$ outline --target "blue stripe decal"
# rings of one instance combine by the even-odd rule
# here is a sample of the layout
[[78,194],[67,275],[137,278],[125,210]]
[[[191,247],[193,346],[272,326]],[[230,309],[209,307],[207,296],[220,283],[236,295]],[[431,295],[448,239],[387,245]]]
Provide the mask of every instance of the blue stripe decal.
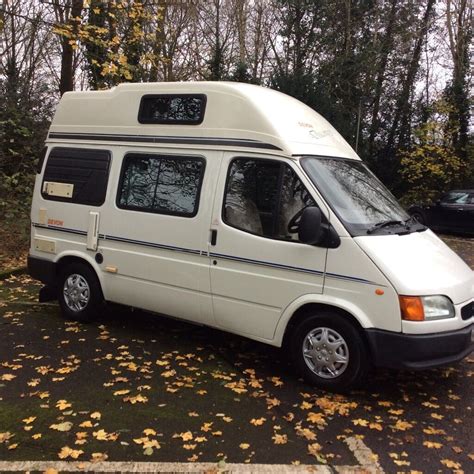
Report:
[[207,253],[205,251],[204,253],[199,250],[189,249],[180,247],[170,246],[168,245],[149,242],[119,237],[99,234],[99,238],[103,240],[107,240],[121,242],[129,243],[139,245],[161,249],[173,251],[178,251],[178,252],[195,254],[199,255],[204,254],[207,256]]
[[297,267],[281,264],[276,263],[256,260],[240,257],[225,255],[224,254],[210,253],[211,257],[221,258],[230,260],[239,261],[241,262],[277,268],[293,271],[314,274],[319,276],[323,276],[324,272],[316,270]]
[[354,281],[366,284],[377,285],[377,283],[367,280],[361,278],[342,275],[331,273],[310,269],[299,267],[290,266],[282,264],[275,263],[232,256],[223,254],[211,253],[210,254],[211,257],[221,258],[231,260],[247,263],[276,268],[303,273],[307,273],[322,276],[326,275],[326,277],[337,279],[341,279],[350,281]]
[[[196,250],[178,247],[155,243],[125,238],[106,235],[104,234],[99,234],[99,239],[129,243],[139,245],[156,248],[167,250],[200,255],[204,253],[199,250]],[[80,235],[87,235],[87,232],[80,230],[66,228],[49,225],[50,226],[33,223],[31,224],[35,227],[56,231],[75,234]]]
[[[209,257],[219,258],[251,264],[291,271],[316,275],[321,277],[325,276],[329,278],[344,280],[373,285],[384,286],[368,280],[356,277],[348,276],[299,267],[292,266],[271,262],[257,260],[217,253],[209,253]],[[116,241],[160,249],[204,256],[208,256],[206,251],[197,250],[138,240],[121,237],[99,234],[99,239],[102,240]],[[35,227],[56,231],[81,235],[88,235],[85,231],[60,227],[31,223]]]
[[137,142],[150,143],[175,144],[202,145],[225,146],[236,146],[276,150],[282,151],[282,149],[275,145],[257,140],[251,139],[246,139],[227,137],[198,137],[141,135],[119,134],[105,134],[83,133],[59,132],[50,132],[47,139],[69,139],[93,141]]
[[32,223],[32,226],[35,227],[39,228],[52,230],[66,233],[70,233],[80,235],[87,235],[87,232],[85,231],[80,230],[61,227],[56,226],[39,224],[35,223]]
[[326,272],[326,277],[345,280],[354,281],[362,283],[381,286],[386,286],[381,284],[357,277],[355,277],[343,275]]

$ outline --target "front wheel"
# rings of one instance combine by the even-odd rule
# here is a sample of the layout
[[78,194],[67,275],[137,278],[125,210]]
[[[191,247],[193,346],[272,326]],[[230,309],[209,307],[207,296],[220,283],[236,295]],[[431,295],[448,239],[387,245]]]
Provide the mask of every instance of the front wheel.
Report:
[[416,211],[411,212],[411,216],[417,220],[420,224],[425,225],[426,225],[426,218],[423,212],[419,210],[414,210]]
[[365,344],[357,329],[344,317],[334,313],[326,312],[321,312],[302,321],[294,330],[291,342],[291,348],[294,364],[301,375],[310,383],[320,388],[331,391],[344,391],[360,383],[366,375],[369,365],[367,351]]
[[62,314],[67,319],[83,322],[91,322],[97,315],[99,307],[103,301],[102,291],[98,279],[93,270],[86,265],[81,263],[74,263],[67,266],[60,274],[58,289],[58,299]]

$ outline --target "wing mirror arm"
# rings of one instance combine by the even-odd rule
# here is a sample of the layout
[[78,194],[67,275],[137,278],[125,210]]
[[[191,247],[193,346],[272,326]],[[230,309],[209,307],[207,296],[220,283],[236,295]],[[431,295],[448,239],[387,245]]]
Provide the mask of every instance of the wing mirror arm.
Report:
[[324,224],[322,225],[327,227],[327,232],[325,232],[325,237],[324,241],[326,247],[329,248],[337,248],[341,244],[341,240],[338,234],[333,226],[329,223],[325,225]]

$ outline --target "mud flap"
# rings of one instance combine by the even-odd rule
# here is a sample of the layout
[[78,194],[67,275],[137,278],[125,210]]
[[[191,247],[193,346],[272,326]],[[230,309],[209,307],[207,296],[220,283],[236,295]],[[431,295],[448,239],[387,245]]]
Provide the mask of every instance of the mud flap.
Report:
[[39,290],[39,302],[42,303],[56,300],[57,298],[57,289],[54,287],[46,285]]

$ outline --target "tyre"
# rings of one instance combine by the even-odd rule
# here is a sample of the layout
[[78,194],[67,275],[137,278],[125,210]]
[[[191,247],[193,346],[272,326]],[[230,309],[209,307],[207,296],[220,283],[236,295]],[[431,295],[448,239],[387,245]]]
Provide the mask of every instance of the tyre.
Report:
[[296,368],[306,381],[320,388],[330,391],[344,391],[356,386],[365,378],[369,368],[369,363],[366,345],[357,329],[350,321],[336,313],[322,312],[305,319],[294,329],[290,343],[293,361]]
[[411,216],[415,218],[420,224],[426,225],[426,220],[424,214],[420,211],[416,210],[416,211],[411,212]]
[[78,263],[73,263],[64,268],[61,272],[58,287],[58,299],[62,314],[66,319],[84,322],[89,322],[95,319],[98,313],[99,308],[103,302],[103,296],[99,281],[95,273],[91,268],[84,264]]

